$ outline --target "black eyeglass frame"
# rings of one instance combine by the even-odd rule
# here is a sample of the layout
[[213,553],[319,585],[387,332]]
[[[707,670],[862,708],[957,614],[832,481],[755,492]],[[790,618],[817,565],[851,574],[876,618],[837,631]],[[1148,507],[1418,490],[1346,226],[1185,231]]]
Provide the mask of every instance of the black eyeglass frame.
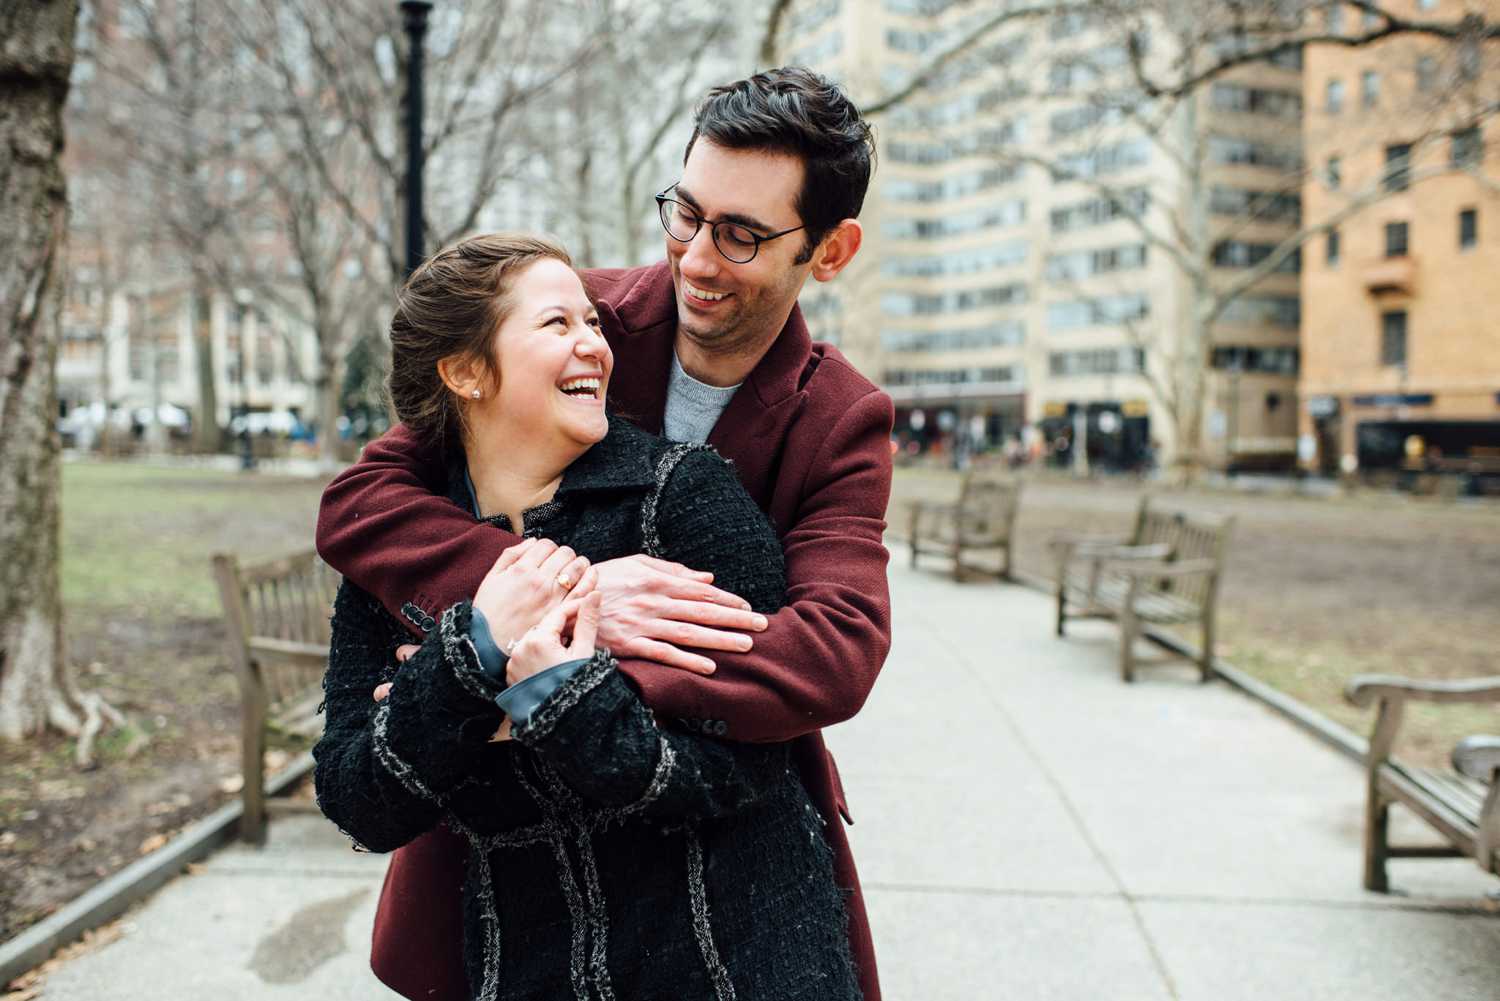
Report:
[[[654,196],[658,206],[658,218],[670,239],[686,244],[694,240],[704,223],[710,224],[712,241],[719,254],[732,263],[747,264],[754,260],[758,254],[761,244],[807,228],[805,224],[763,236],[755,233],[742,223],[708,219],[702,216],[688,204],[667,196],[677,187],[675,183]],[[748,258],[738,260],[725,251],[719,240],[719,226],[732,226],[744,230],[754,240],[754,248]],[[664,211],[668,203],[674,206],[679,206],[696,221],[694,230],[687,239],[679,238],[668,226]]]

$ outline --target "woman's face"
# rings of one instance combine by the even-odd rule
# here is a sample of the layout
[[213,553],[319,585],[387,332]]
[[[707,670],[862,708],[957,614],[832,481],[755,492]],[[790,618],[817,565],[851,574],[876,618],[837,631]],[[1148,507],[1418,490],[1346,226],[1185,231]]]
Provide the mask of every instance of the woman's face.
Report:
[[558,435],[569,442],[589,446],[603,438],[608,429],[604,403],[613,356],[603,336],[597,314],[575,272],[561,261],[543,258],[517,276],[513,289],[515,305],[495,336],[493,357],[498,361],[499,389],[493,396],[493,413],[514,429],[545,439]]

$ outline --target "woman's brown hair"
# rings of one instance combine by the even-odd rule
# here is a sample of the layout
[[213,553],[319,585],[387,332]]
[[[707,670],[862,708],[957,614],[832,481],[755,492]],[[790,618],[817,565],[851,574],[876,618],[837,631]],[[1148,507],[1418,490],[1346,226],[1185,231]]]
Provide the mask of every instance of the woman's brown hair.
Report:
[[386,390],[397,419],[432,442],[453,443],[462,425],[461,403],[440,377],[438,363],[445,359],[478,362],[497,384],[499,376],[492,350],[493,336],[514,306],[512,291],[515,278],[532,263],[553,258],[571,267],[572,259],[560,245],[539,236],[499,233],[471,237],[437,253],[420,265],[400,288],[389,334],[393,356]]

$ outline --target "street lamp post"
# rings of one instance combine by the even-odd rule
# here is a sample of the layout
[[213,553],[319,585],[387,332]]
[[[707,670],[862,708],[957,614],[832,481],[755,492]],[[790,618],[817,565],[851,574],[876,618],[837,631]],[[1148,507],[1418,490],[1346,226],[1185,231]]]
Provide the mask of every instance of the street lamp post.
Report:
[[423,189],[424,157],[423,153],[424,109],[423,84],[425,38],[428,16],[433,4],[427,0],[401,0],[399,5],[408,39],[408,51],[405,108],[405,135],[407,167],[405,196],[406,274],[410,275],[424,258]]

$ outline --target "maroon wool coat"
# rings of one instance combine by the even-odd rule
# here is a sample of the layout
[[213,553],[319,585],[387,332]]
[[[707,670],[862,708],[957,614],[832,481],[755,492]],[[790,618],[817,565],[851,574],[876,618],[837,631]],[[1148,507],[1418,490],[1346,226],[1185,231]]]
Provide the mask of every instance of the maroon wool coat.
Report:
[[[832,347],[812,342],[799,309],[795,307],[781,333],[718,420],[708,443],[733,462],[745,487],[784,540],[789,605],[774,616],[749,653],[711,653],[719,668],[710,678],[638,660],[621,666],[660,717],[708,721],[721,736],[744,741],[796,740],[796,757],[809,793],[825,818],[839,884],[848,890],[851,944],[866,1001],[880,1001],[874,954],[858,879],[840,819],[850,820],[837,770],[818,731],[853,716],[865,702],[890,647],[890,615],[883,530],[891,480],[892,402]],[[334,480],[323,496],[316,543],[327,562],[381,600],[400,620],[403,603],[412,602],[431,614],[473,595],[491,563],[518,538],[481,522],[436,494],[444,476],[441,461],[400,426],[366,448],[361,461]],[[375,922],[371,966],[382,981],[409,998],[460,1001],[468,996],[461,961],[460,891],[466,845],[441,827],[396,852],[389,868]],[[662,427],[677,315],[670,269],[663,263],[651,267],[583,273],[615,357],[608,398],[613,411],[658,434]]]

